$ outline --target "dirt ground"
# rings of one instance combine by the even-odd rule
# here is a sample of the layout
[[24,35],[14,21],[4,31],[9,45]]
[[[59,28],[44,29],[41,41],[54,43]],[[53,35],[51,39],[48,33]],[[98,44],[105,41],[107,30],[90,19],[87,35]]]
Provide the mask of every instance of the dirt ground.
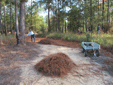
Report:
[[[19,46],[13,45],[1,46],[0,49],[0,85],[113,85],[113,57],[111,53],[104,51],[106,50],[101,50],[101,54],[99,57],[87,56],[89,57],[84,57],[83,53],[81,52],[82,50],[79,44],[80,43],[63,40],[52,39],[46,38],[36,38],[36,43],[30,42],[30,37],[27,37],[26,40],[26,46]],[[42,74],[34,69],[34,65],[47,56],[51,54],[58,53],[60,52],[64,53],[69,56],[78,67],[72,69],[72,73],[68,73],[64,78],[58,77],[55,78],[47,77]],[[40,44],[38,43],[42,40],[47,40],[51,43],[47,44]]]
[[[39,43],[41,40],[48,41],[50,42],[48,44],[60,46],[72,47],[77,48],[81,48],[81,47],[78,42],[69,41],[65,40],[57,39],[48,38],[40,37],[36,37],[36,43]],[[29,36],[27,39],[26,37],[26,42],[31,42],[31,40]]]

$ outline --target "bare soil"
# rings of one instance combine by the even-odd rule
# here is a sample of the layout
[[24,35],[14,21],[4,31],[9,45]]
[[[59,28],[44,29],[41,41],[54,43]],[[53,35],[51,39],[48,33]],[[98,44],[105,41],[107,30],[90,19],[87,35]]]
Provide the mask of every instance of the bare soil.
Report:
[[[113,62],[113,57],[111,53],[106,51],[107,50],[101,50],[101,54],[99,57],[87,56],[89,57],[84,57],[83,53],[81,52],[82,50],[78,42],[74,42],[70,41],[53,39],[45,38],[36,38],[36,43],[30,42],[30,37],[27,37],[26,40],[26,46],[18,46],[14,45],[0,46],[0,85],[113,85],[113,67],[112,60]],[[42,60],[47,56],[53,54],[59,53],[60,52],[61,52],[67,55],[77,66],[76,68],[71,71],[73,71],[72,73],[68,73],[65,78],[58,77],[54,78],[45,76],[34,68],[35,65]],[[39,44],[40,41],[44,39],[49,40],[50,42],[50,44]]]
[[[55,39],[43,37],[36,37],[36,43],[43,44],[55,45],[60,46],[72,47],[77,48],[81,48],[81,45],[80,47],[79,42],[70,41],[59,39]],[[27,39],[26,37],[26,42],[31,42],[30,37],[28,37]]]

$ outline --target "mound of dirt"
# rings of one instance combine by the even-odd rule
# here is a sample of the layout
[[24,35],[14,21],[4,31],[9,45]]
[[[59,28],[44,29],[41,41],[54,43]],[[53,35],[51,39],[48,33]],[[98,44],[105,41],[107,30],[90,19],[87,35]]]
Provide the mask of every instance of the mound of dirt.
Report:
[[51,55],[46,57],[48,58],[45,58],[35,65],[35,69],[40,72],[41,72],[45,75],[47,76],[56,77],[54,76],[60,77],[65,75],[69,72],[71,72],[71,69],[76,66],[74,62],[73,64],[73,62],[66,54],[60,53],[56,53],[58,54],[55,54]]
[[47,39],[44,39],[39,42],[41,44],[51,44],[52,42],[51,41]]

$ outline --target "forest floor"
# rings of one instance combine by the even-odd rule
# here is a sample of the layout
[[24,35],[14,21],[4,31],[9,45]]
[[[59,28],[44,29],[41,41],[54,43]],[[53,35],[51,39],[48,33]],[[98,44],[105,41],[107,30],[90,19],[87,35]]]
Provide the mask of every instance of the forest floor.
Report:
[[[36,41],[35,43],[33,42],[31,43],[30,37],[27,37],[26,40],[26,46],[9,45],[3,46],[0,47],[0,85],[113,85],[113,55],[110,53],[106,51],[101,49],[101,55],[98,57],[94,57],[91,55],[87,56],[89,57],[84,57],[83,53],[80,51],[82,51],[81,47],[78,42],[74,42],[63,40],[54,39],[46,38],[36,37]],[[73,72],[72,73],[68,73],[64,78],[58,77],[55,78],[47,77],[42,74],[34,69],[34,65],[35,65],[46,56],[50,55],[51,54],[58,53],[60,52],[64,53],[70,57],[77,66],[72,70]],[[40,43],[44,43],[47,42],[46,44],[42,44]]]

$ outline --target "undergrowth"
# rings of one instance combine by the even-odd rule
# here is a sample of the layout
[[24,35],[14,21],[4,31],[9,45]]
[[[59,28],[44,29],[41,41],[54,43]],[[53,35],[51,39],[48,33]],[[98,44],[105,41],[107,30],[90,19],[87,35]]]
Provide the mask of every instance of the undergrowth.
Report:
[[[67,32],[69,33],[60,33],[56,32],[58,33],[50,33],[40,34],[37,36],[45,37],[54,38],[68,40],[73,41],[77,41],[81,43],[82,42],[87,42],[87,39],[86,34],[80,34],[82,35],[71,33]],[[100,34],[99,35],[95,33],[96,34],[91,34],[90,32],[89,36],[90,34],[89,38],[89,42],[95,42],[105,47],[112,47],[113,45],[113,35],[109,34],[104,34],[106,33]]]
[[15,39],[15,35],[13,34],[8,34],[6,37],[3,33],[3,35],[0,35],[0,44],[6,45],[10,45],[14,44]]

